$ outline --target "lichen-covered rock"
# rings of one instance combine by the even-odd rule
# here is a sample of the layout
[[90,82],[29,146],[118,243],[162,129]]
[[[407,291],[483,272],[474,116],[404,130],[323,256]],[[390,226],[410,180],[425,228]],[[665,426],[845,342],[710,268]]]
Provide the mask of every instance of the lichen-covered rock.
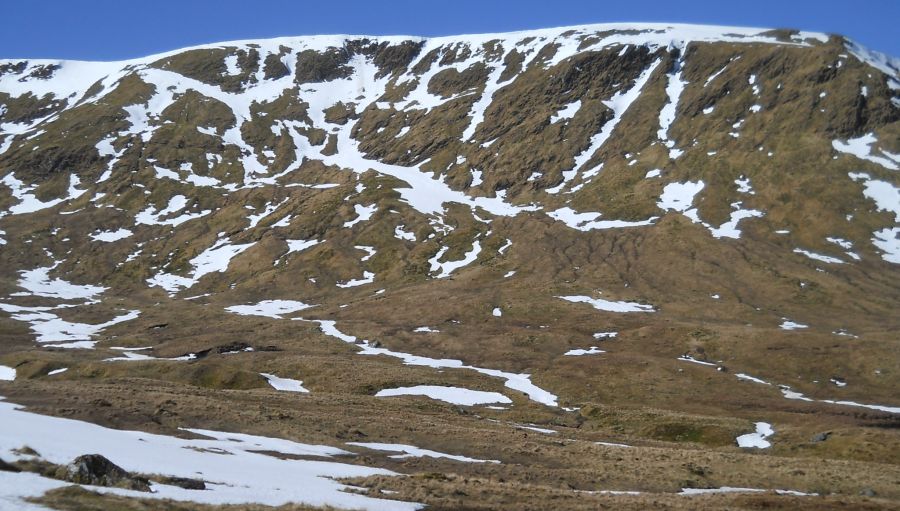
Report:
[[149,480],[145,478],[133,475],[112,462],[104,456],[97,454],[79,456],[67,465],[61,466],[56,471],[57,478],[79,484],[114,487],[140,491],[150,491]]

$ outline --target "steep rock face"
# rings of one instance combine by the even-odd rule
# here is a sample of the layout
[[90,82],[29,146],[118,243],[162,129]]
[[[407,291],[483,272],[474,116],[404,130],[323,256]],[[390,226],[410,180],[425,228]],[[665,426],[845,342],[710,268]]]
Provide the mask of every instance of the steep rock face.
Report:
[[[251,392],[268,386],[259,373],[296,365],[310,373],[313,391],[364,397],[389,386],[458,383],[507,393],[527,413],[656,440],[731,445],[731,418],[758,419],[750,410],[774,409],[801,439],[810,437],[803,414],[887,413],[860,421],[889,421],[897,406],[900,275],[900,72],[896,61],[864,50],[840,37],[806,33],[672,25],[598,25],[516,33],[438,38],[328,36],[222,43],[124,62],[0,61],[0,362],[15,361],[25,378],[43,376],[49,364],[75,366],[68,384],[80,389],[79,377],[115,382],[133,374],[124,359],[143,360],[136,375],[161,384]],[[870,430],[846,423],[848,448],[817,447],[816,455],[871,461],[877,457]],[[609,419],[597,404],[663,410],[673,417]],[[604,331],[617,333],[599,355],[567,356],[600,344]],[[121,346],[153,348],[130,356],[113,349]],[[885,433],[874,440],[896,446],[897,437]],[[784,400],[800,391],[815,401]],[[793,453],[789,432],[782,453]],[[754,384],[737,373],[772,384]]]

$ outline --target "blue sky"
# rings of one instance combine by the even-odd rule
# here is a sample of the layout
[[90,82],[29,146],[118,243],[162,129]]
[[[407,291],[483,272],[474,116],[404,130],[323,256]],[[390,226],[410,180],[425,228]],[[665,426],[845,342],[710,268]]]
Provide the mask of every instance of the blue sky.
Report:
[[467,0],[367,1],[349,0],[311,1],[267,0],[144,0],[95,0],[79,2],[71,0],[6,1],[2,7],[3,25],[0,35],[0,58],[69,58],[93,60],[113,60],[137,57],[186,46],[226,40],[312,34],[350,33],[375,35],[402,34],[427,36],[506,31],[590,23],[633,21],[655,21],[767,27],[785,27],[845,34],[872,49],[900,57],[900,38],[897,27],[900,16],[900,0],[747,0],[743,1],[637,0],[521,0],[515,1]]

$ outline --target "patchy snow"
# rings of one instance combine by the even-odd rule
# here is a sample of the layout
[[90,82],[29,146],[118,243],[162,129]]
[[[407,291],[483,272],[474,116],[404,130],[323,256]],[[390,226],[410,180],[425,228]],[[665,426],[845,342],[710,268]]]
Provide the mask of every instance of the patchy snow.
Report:
[[48,273],[57,267],[59,263],[52,266],[20,271],[21,277],[17,284],[27,291],[14,293],[10,296],[34,296],[69,300],[78,299],[94,300],[96,296],[106,291],[105,287],[90,285],[76,285],[59,278],[51,279]]
[[685,354],[677,358],[677,360],[689,362],[701,365],[714,367],[718,367],[718,364],[713,363],[699,360],[689,355]]
[[4,365],[0,365],[0,381],[14,381],[16,377],[16,369]]
[[784,330],[789,330],[804,329],[808,328],[808,325],[803,324],[792,321],[782,317],[783,321],[778,327]]
[[826,241],[837,245],[844,249],[847,256],[857,261],[862,260],[858,253],[852,251],[853,247],[853,243],[847,240],[841,238],[833,237],[826,237]]
[[[51,508],[29,502],[27,499],[39,498],[48,491],[69,486],[70,483],[42,476],[32,472],[22,472],[0,471],[0,488],[2,488],[2,495],[0,495],[0,508],[12,511],[51,511]],[[93,487],[84,486],[88,489],[94,489]]]
[[599,441],[595,441],[594,444],[603,446],[607,447],[624,448],[632,448],[633,446],[625,444]]
[[584,231],[636,227],[652,225],[658,217],[652,217],[646,220],[634,221],[612,220],[599,220],[601,213],[595,212],[579,213],[567,206],[547,213],[550,217],[562,222],[571,228]]
[[289,214],[288,214],[276,222],[275,222],[270,226],[273,227],[289,227],[290,224],[293,218],[293,215]]
[[[726,237],[736,239],[740,238],[741,232],[738,225],[742,219],[760,217],[764,215],[761,211],[750,209],[742,209],[740,200],[731,204],[732,210],[729,221],[717,227],[700,220],[698,211],[693,205],[696,195],[706,186],[702,180],[697,182],[673,183],[666,185],[657,203],[659,209],[676,211],[683,214],[693,222],[700,224],[707,228],[713,237],[718,238]],[[742,193],[753,194],[747,183],[747,191]]]
[[570,356],[578,356],[591,355],[605,353],[605,351],[600,349],[596,346],[593,346],[588,349],[573,349],[568,351],[563,355]]
[[182,180],[179,174],[168,169],[163,168],[159,166],[154,165],[154,171],[157,178],[162,179],[169,179],[177,181]]
[[360,260],[362,262],[368,261],[370,259],[377,253],[375,247],[362,245],[357,245],[353,247],[366,253],[367,255],[363,256]]
[[826,240],[843,248],[846,250],[852,249],[852,242],[841,238],[831,237],[827,237]]
[[500,61],[488,67],[489,71],[484,90],[478,100],[474,102],[469,113],[470,119],[469,123],[462,133],[461,140],[465,142],[472,139],[478,126],[483,123],[487,108],[491,105],[494,94],[502,87],[500,78],[507,66]]
[[267,373],[260,373],[275,390],[294,392],[307,393],[310,391],[302,386],[303,382],[298,380],[280,377]]
[[146,281],[152,287],[162,287],[172,296],[183,288],[189,288],[196,284],[205,275],[216,272],[225,272],[233,258],[253,246],[256,242],[239,245],[231,245],[229,240],[225,238],[218,241],[211,247],[205,250],[193,258],[189,262],[193,268],[188,277],[165,273],[160,273]]
[[224,61],[226,68],[226,73],[232,76],[236,75],[241,74],[241,69],[238,64],[238,56],[233,54],[232,54],[225,57]]
[[472,263],[476,260],[481,250],[480,241],[475,240],[470,251],[465,253],[462,259],[455,261],[450,261],[440,262],[440,260],[448,250],[449,248],[445,246],[438,251],[435,256],[429,259],[430,269],[432,273],[440,271],[434,278],[444,278],[448,277],[456,270]]
[[703,86],[706,87],[727,69],[727,67],[731,62],[740,58],[740,56],[729,59],[729,61],[720,69],[708,77]]
[[198,279],[207,274],[215,272],[222,272],[226,271],[231,259],[253,246],[255,242],[239,245],[231,245],[229,241],[227,239],[217,242],[213,247],[206,250],[190,260],[190,264],[194,267],[193,278]]
[[355,219],[348,221],[343,224],[345,228],[350,228],[359,223],[369,220],[377,210],[377,205],[365,206],[359,204],[355,204],[354,209],[357,215]]
[[697,182],[671,183],[666,185],[657,203],[658,208],[665,210],[672,210],[683,213],[687,212],[692,206],[696,195],[706,186],[702,180]]
[[779,495],[802,496],[818,496],[818,493],[806,493],[793,490],[787,490],[777,489],[773,490],[752,488],[732,487],[724,487],[715,488],[684,488],[676,495],[683,495],[687,496],[729,493],[761,493],[774,491],[775,494]]
[[742,373],[738,373],[734,376],[741,380],[749,381],[754,383],[766,385],[771,385],[771,384],[761,379]]
[[838,140],[833,140],[832,145],[835,150],[839,152],[852,155],[858,158],[872,162],[891,170],[896,170],[900,169],[900,156],[877,149],[878,154],[873,153],[877,150],[872,146],[878,141],[873,132],[854,139],[850,139],[845,142]]
[[133,232],[125,228],[121,228],[115,231],[97,231],[89,236],[92,240],[105,242],[114,242],[131,236]]
[[760,88],[757,82],[757,77],[755,74],[751,74],[748,79],[748,84],[752,86],[752,90],[754,94],[754,95],[759,96],[760,94]]
[[703,222],[701,223],[709,230],[713,237],[717,238],[728,237],[726,238],[739,239],[741,236],[741,231],[738,227],[738,223],[742,220],[748,218],[757,218],[765,215],[761,211],[750,209],[741,209],[741,202],[736,202],[731,204],[732,210],[729,221],[717,227],[712,226]]
[[83,194],[86,190],[80,190],[77,188],[80,183],[79,178],[75,174],[70,174],[69,185],[66,196],[45,202],[41,201],[32,193],[37,187],[37,185],[31,185],[27,186],[21,181],[15,178],[14,173],[8,173],[0,182],[9,188],[13,197],[20,202],[12,206],[8,210],[8,214],[13,215],[25,214],[37,212],[77,198]]
[[778,385],[785,399],[797,400],[809,402],[819,402],[843,406],[858,407],[876,410],[896,414],[900,414],[900,407],[881,405],[864,404],[852,401],[842,400],[814,399],[808,398],[803,394],[792,390],[789,386],[783,385]]
[[[801,393],[794,391],[790,386],[778,384],[778,387],[784,398],[791,400],[797,400],[807,402],[818,402],[844,406],[859,407],[881,411],[889,413],[900,414],[900,407],[882,405],[864,404],[856,402],[843,400],[813,399],[807,397]],[[743,380],[750,381],[757,384],[772,385],[772,384],[758,378],[741,373],[734,374],[738,379]],[[710,363],[697,360],[689,356],[685,355],[678,359],[708,366],[717,367],[717,364]],[[787,322],[795,325],[795,323]]]
[[48,372],[47,374],[48,376],[52,376],[58,374],[60,374],[68,370],[68,368],[58,368],[60,369],[55,369]]
[[774,434],[775,432],[770,423],[756,422],[755,425],[756,430],[754,433],[750,433],[738,436],[736,439],[738,446],[744,448],[755,448],[764,449],[770,447],[771,443],[766,439]]
[[[109,362],[126,361],[130,362],[141,361],[191,361],[197,358],[196,354],[192,353],[177,357],[165,358],[156,357],[137,352],[152,349],[152,347],[140,347],[136,348],[116,347],[111,347],[112,350],[123,351],[122,355],[115,357],[107,358],[102,361]],[[252,347],[247,349],[252,351]]]
[[363,279],[352,279],[346,282],[342,283],[336,283],[336,286],[340,288],[348,288],[360,286],[373,283],[374,282],[375,274],[368,271],[363,271]]
[[259,223],[261,221],[276,211],[282,205],[288,201],[286,199],[280,203],[276,204],[267,204],[263,211],[257,214],[249,215],[247,218],[250,223],[247,229],[251,229],[257,226]]
[[[30,323],[31,329],[36,334],[36,341],[40,343],[63,343],[47,345],[51,347],[89,349],[97,343],[91,339],[108,327],[137,318],[141,312],[134,310],[128,311],[124,314],[116,316],[104,323],[94,324],[71,322],[62,319],[54,313],[48,312],[52,308],[38,307],[29,308],[13,306],[8,304],[0,304],[0,310],[11,313],[11,319]],[[69,307],[64,305],[56,308],[64,308]]]
[[571,170],[563,171],[564,178],[558,186],[544,190],[548,193],[555,194],[562,190],[577,174],[578,170],[584,166],[611,136],[613,131],[632,104],[640,95],[643,88],[656,68],[661,64],[661,59],[657,59],[635,79],[631,88],[617,92],[608,100],[601,101],[604,105],[612,111],[612,117],[602,126],[601,131],[591,137],[587,148],[575,156],[575,162]]
[[542,428],[537,426],[531,425],[515,425],[516,428],[521,429],[538,432],[544,434],[556,434],[559,433],[555,430],[546,428]]
[[677,107],[681,96],[687,84],[682,78],[682,59],[673,62],[672,71],[666,75],[667,81],[666,92],[668,100],[660,111],[659,120],[660,127],[657,133],[658,137],[670,151],[670,159],[675,159],[682,153],[675,148],[675,141],[669,138],[669,131],[672,124],[676,118]]
[[298,301],[290,300],[264,300],[255,304],[245,305],[237,305],[225,307],[225,310],[240,315],[252,315],[268,317],[278,319],[282,319],[284,314],[288,314],[316,306]]
[[810,402],[813,402],[814,400],[806,397],[801,393],[793,391],[790,387],[783,385],[778,385],[782,393],[784,398],[792,400],[798,400]]
[[449,459],[454,461],[470,463],[501,463],[497,460],[485,460],[456,455],[447,454],[435,451],[424,449],[409,445],[403,444],[378,443],[366,442],[348,442],[347,445],[356,446],[378,451],[392,452],[399,453],[388,457],[395,459],[405,459],[415,457],[421,457],[442,458]]
[[594,339],[600,340],[603,339],[612,339],[618,336],[618,332],[612,331],[608,331],[610,332],[597,332],[593,334]]
[[582,104],[580,99],[566,105],[551,116],[550,123],[553,124],[563,121],[567,121],[573,118],[576,113],[578,112]]
[[604,311],[624,313],[633,312],[655,312],[654,306],[634,302],[622,301],[612,301],[580,295],[573,296],[558,296],[558,298],[575,303],[588,303],[596,309]]
[[438,333],[441,331],[434,329],[433,329],[427,326],[421,326],[423,327],[418,327],[413,330],[414,333]]
[[[130,497],[173,500],[213,505],[254,503],[269,506],[281,506],[289,503],[373,510],[412,510],[420,508],[419,504],[372,498],[346,491],[347,486],[337,482],[336,478],[395,474],[390,471],[330,461],[330,457],[350,454],[345,450],[323,445],[304,444],[282,439],[196,429],[185,430],[207,438],[187,439],[142,432],[111,429],[85,422],[30,413],[13,404],[0,401],[0,456],[10,461],[23,458],[14,451],[25,444],[37,451],[42,459],[55,464],[66,464],[84,453],[98,453],[128,471],[186,478],[200,478],[207,482],[205,491],[189,490],[174,486],[154,484],[152,493],[106,488],[100,490]],[[322,460],[290,459],[264,454],[260,451],[269,451],[294,456],[316,456]],[[227,455],[228,463],[223,463],[223,455]],[[56,480],[53,484],[69,485]]]
[[285,255],[296,252],[299,252],[305,250],[323,242],[322,240],[317,240],[313,239],[309,240],[292,240],[286,239],[285,241],[288,246],[288,251]]
[[153,206],[149,206],[145,209],[139,212],[135,217],[136,224],[153,225],[167,225],[172,227],[176,227],[188,221],[202,217],[212,212],[212,210],[205,210],[194,213],[185,213],[172,218],[164,219],[163,218],[183,210],[188,204],[187,198],[183,195],[175,195],[169,201],[168,205],[163,210],[158,210]]
[[361,348],[360,355],[383,355],[401,359],[406,365],[425,366],[440,369],[448,368],[473,370],[480,373],[505,380],[505,387],[522,392],[534,401],[553,407],[557,407],[557,396],[533,384],[528,373],[513,373],[467,365],[457,359],[437,359],[405,353],[392,351],[385,348],[372,346],[368,341],[358,339],[354,336],[345,334],[336,328],[334,320],[309,320],[317,323],[324,334],[335,337],[345,342],[354,344]]
[[662,172],[661,169],[654,169],[649,171],[645,174],[645,178],[649,179],[650,178],[655,178],[660,176]]
[[896,264],[900,264],[900,226],[893,228],[885,228],[881,230],[873,232],[872,244],[882,251],[883,251],[882,258],[886,261]]
[[492,315],[495,317],[500,317],[504,314],[502,314],[502,309],[499,307],[495,307],[492,311]]
[[844,400],[820,400],[821,402],[845,406],[859,407],[896,414],[900,414],[900,407],[892,406],[878,405],[864,404],[852,401]]
[[822,262],[832,264],[842,264],[845,262],[843,260],[833,257],[797,248],[796,247],[793,251],[795,253],[801,254],[811,259]]
[[378,397],[385,397],[409,395],[416,396],[424,396],[456,405],[469,406],[498,403],[511,404],[511,400],[502,394],[495,392],[476,391],[460,387],[425,385],[410,387],[401,387],[381,390],[374,395]]
[[889,182],[873,179],[868,174],[862,173],[851,173],[850,177],[856,181],[862,181],[864,186],[863,195],[875,202],[878,211],[885,211],[893,213],[895,218],[895,222],[900,222],[900,188],[895,187]]
[[478,186],[483,183],[482,174],[481,170],[471,169],[472,180],[469,186],[474,187]]
[[753,189],[751,184],[750,179],[742,175],[734,181],[734,182],[737,187],[738,192],[744,194],[755,195],[755,191]]
[[406,231],[404,225],[398,225],[394,231],[394,236],[398,239],[406,241],[410,241],[415,242],[416,240],[416,236],[414,233]]

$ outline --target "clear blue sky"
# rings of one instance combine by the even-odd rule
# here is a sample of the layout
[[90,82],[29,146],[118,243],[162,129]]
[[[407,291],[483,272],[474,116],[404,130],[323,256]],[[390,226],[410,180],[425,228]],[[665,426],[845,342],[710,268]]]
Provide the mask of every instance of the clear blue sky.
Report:
[[520,0],[516,1],[438,0],[319,0],[315,1],[261,0],[87,0],[10,0],[1,4],[0,58],[63,58],[97,60],[114,60],[131,58],[192,45],[228,40],[296,35],[345,33],[375,35],[398,34],[427,36],[506,31],[602,22],[644,21],[696,23],[800,29],[844,34],[871,48],[900,58],[900,0],[667,0]]

